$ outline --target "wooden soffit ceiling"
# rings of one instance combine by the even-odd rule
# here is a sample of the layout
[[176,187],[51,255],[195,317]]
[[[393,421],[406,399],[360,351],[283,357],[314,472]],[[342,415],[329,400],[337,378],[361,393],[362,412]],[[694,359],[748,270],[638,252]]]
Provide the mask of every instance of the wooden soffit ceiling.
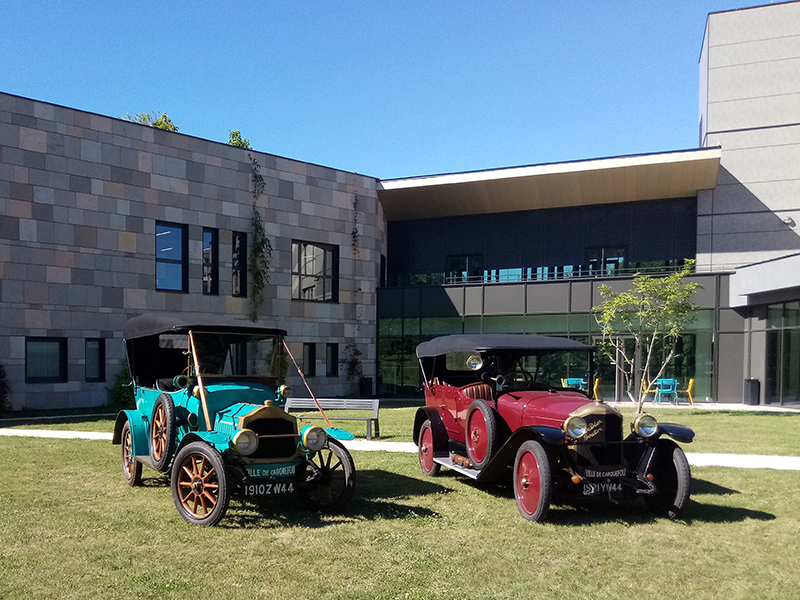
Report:
[[380,181],[378,194],[388,222],[467,215],[508,212],[696,196],[698,190],[713,189],[716,185],[721,153],[720,147],[655,154],[629,156],[471,172]]

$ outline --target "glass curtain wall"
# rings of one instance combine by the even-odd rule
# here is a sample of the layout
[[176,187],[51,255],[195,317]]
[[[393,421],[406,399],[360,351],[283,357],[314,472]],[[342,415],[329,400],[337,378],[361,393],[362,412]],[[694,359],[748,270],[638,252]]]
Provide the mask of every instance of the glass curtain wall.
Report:
[[786,302],[768,306],[765,396],[765,402],[779,404],[800,402],[800,301]]

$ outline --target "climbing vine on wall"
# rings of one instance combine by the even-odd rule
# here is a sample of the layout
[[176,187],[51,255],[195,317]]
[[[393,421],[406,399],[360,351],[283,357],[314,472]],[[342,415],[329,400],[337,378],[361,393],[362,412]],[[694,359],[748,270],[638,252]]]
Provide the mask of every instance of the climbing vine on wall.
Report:
[[252,168],[253,198],[252,206],[251,229],[253,241],[248,263],[252,286],[252,293],[250,299],[250,317],[255,323],[258,319],[258,313],[264,301],[265,286],[270,282],[270,269],[272,261],[273,249],[272,245],[266,234],[263,218],[257,204],[258,199],[265,189],[265,182],[257,158],[251,154]]

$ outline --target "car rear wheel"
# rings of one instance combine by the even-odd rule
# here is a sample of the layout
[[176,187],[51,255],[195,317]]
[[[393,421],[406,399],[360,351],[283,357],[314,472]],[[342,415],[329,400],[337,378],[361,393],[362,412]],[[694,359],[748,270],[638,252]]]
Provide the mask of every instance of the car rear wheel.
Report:
[[671,440],[662,439],[658,441],[649,472],[653,475],[653,482],[657,489],[657,493],[642,495],[649,510],[654,516],[675,519],[679,517],[688,503],[690,495],[691,476],[688,461],[682,449]]
[[521,445],[517,452],[514,465],[514,490],[517,506],[520,513],[525,519],[537,522],[541,522],[546,518],[550,505],[552,489],[551,470],[546,452],[540,443],[529,439]]
[[150,452],[153,469],[164,471],[168,465],[174,453],[176,432],[175,419],[175,410],[173,401],[169,394],[163,393],[156,400],[154,407],[150,431]]
[[352,458],[346,448],[339,442],[329,437],[327,447],[315,453],[302,472],[302,479],[298,486],[301,499],[311,508],[323,513],[330,514],[338,513],[344,510],[353,498],[355,481],[355,468]]
[[418,452],[419,462],[422,472],[426,475],[433,477],[437,476],[441,466],[433,460],[434,454],[434,437],[430,420],[426,420],[423,424],[419,432],[418,444]]
[[127,420],[123,427],[121,437],[121,455],[122,471],[123,477],[127,484],[131,486],[137,486],[141,485],[142,471],[142,464],[134,457],[132,446],[132,435],[130,429],[130,424]]
[[476,469],[482,469],[494,456],[497,449],[498,441],[497,427],[495,413],[485,400],[474,400],[468,409],[466,417],[466,442],[467,452],[472,463]]
[[173,499],[179,514],[189,523],[207,526],[215,525],[225,516],[230,500],[229,476],[220,453],[205,442],[192,442],[180,450],[172,467],[171,484]]

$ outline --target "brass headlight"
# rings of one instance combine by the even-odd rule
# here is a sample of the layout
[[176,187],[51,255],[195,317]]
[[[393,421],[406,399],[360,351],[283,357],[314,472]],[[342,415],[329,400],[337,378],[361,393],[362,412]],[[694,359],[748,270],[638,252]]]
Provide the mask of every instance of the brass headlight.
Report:
[[239,429],[233,437],[233,442],[234,446],[239,453],[246,456],[252,454],[258,448],[258,438],[252,430],[248,429]]
[[653,416],[646,414],[641,414],[633,421],[633,430],[639,435],[643,437],[649,437],[653,435],[657,432],[658,426],[657,420]]
[[582,417],[572,416],[565,421],[562,430],[571,438],[577,439],[583,436],[586,432],[586,422]]
[[278,396],[285,399],[292,397],[292,388],[289,386],[284,384],[278,387],[277,392]]
[[327,440],[327,434],[322,428],[314,426],[307,426],[302,430],[301,437],[303,446],[313,451],[321,450],[324,446]]

